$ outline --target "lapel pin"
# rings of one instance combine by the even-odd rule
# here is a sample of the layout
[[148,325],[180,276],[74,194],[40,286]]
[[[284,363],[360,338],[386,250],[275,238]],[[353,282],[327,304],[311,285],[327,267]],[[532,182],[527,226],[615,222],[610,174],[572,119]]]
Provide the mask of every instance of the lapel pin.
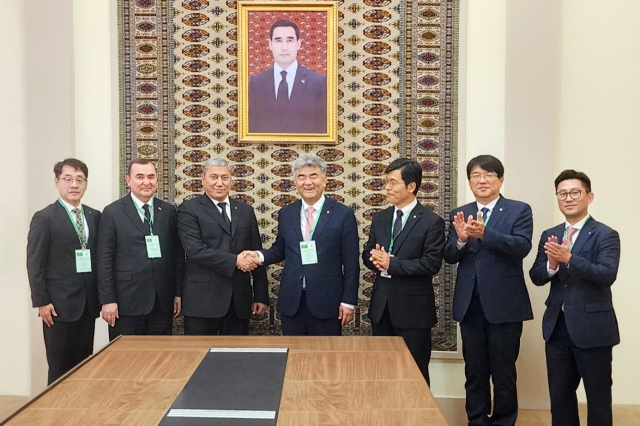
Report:
[[157,207],[159,208],[157,209],[161,211],[162,210],[161,207]]
[[499,211],[502,211],[504,209],[500,208]]
[[415,215],[413,216],[414,220],[417,216]]
[[331,212],[329,210],[325,213],[329,214]]
[[302,84],[305,84],[306,82],[303,78],[301,81]]

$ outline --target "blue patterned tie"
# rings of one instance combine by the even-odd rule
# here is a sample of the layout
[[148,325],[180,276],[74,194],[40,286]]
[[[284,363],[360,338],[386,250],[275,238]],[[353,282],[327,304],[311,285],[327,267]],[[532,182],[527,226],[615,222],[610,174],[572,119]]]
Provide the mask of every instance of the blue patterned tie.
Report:
[[481,210],[483,219],[483,223],[484,221],[486,224],[487,217],[488,219],[489,211],[490,211],[489,208],[485,207],[484,206]]

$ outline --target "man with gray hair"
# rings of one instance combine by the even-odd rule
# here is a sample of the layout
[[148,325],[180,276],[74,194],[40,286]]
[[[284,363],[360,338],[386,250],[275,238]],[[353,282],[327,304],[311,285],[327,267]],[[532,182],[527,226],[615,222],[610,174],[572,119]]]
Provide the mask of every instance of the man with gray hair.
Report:
[[301,155],[293,164],[294,183],[302,199],[285,206],[279,211],[277,239],[270,249],[246,254],[247,259],[253,258],[257,263],[269,265],[281,261],[285,262],[280,284],[278,306],[284,335],[340,335],[342,327],[348,324],[353,318],[354,307],[357,302],[359,274],[359,242],[356,219],[352,209],[323,194],[327,182],[325,161],[315,155]]
[[250,314],[262,315],[268,304],[266,268],[262,266],[255,268],[250,260],[239,254],[245,250],[262,249],[256,217],[253,208],[241,201],[228,198],[232,180],[229,164],[225,160],[215,158],[206,161],[201,179],[205,194],[182,203],[178,209],[178,232],[186,253],[186,273],[182,299],[185,335],[247,335],[249,331]]

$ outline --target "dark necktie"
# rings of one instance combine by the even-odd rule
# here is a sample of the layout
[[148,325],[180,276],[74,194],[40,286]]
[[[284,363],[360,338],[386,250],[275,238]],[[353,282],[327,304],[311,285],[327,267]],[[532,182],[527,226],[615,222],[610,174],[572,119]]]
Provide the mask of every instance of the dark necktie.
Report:
[[489,208],[485,207],[484,206],[481,210],[483,219],[483,222],[486,223],[489,213]]
[[286,78],[287,72],[283,70],[280,74],[281,74],[282,78],[279,84],[277,94],[277,103],[280,105],[287,105],[289,100],[288,89],[288,84]]
[[81,245],[83,249],[86,247],[86,236],[83,221],[82,214],[82,210],[78,208],[74,208],[72,211],[75,215],[76,227],[77,225],[78,231],[78,237],[80,241]]
[[151,232],[152,226],[151,215],[150,211],[150,207],[148,204],[144,204],[143,206],[145,221],[149,227],[150,232]]
[[226,207],[227,203],[225,202],[219,202],[217,206],[221,209],[221,213],[228,230],[231,231],[231,223],[229,218],[226,212]]
[[403,214],[402,210],[397,210],[397,215],[394,223],[393,232],[393,238],[395,239],[399,234],[402,230],[403,220]]

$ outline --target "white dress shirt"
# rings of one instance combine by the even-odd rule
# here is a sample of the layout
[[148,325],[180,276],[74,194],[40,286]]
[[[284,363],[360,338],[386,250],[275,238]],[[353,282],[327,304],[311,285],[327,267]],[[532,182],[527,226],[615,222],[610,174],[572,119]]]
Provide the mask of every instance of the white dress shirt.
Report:
[[288,87],[288,96],[290,99],[295,80],[295,76],[297,71],[298,65],[297,59],[286,69],[284,69],[274,62],[274,79],[275,95],[277,100],[277,94],[279,85],[282,79],[281,72],[283,70],[287,71],[286,78],[287,83]]
[[74,223],[76,218],[75,213],[72,212],[73,209],[77,208],[81,209],[83,222],[83,228],[86,240],[85,242],[88,241],[89,237],[89,230],[85,214],[81,203],[77,206],[79,207],[75,207],[61,198],[59,198],[60,201],[67,210],[71,217]]
[[[476,201],[478,212],[481,212],[483,207],[484,209],[485,207],[489,210],[486,217],[482,217],[486,224],[487,220],[491,215],[500,197],[498,195],[498,197],[489,203],[485,205],[482,204]],[[465,247],[468,241],[464,242],[460,242],[458,239],[457,244],[457,248],[460,250]],[[466,217],[465,220],[466,222]]]

